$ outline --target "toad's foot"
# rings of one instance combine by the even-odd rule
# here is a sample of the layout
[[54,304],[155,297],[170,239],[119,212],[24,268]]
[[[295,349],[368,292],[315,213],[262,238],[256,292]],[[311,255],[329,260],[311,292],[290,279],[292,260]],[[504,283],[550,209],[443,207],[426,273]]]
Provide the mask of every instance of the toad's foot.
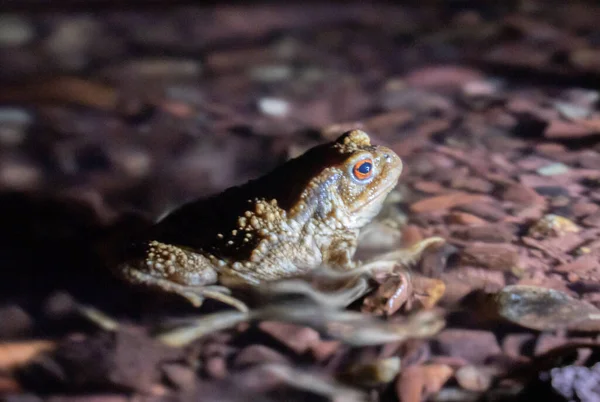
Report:
[[345,307],[361,297],[370,291],[370,287],[366,279],[359,277],[354,280],[347,281],[340,289],[330,292],[325,292],[315,289],[306,281],[299,279],[283,280],[270,283],[260,290],[269,295],[280,294],[284,295],[289,294],[297,294],[302,295],[325,307],[336,308]]
[[231,291],[227,287],[213,285],[201,286],[197,286],[183,285],[164,278],[158,278],[150,274],[137,270],[129,270],[127,274],[132,282],[145,285],[151,288],[154,288],[164,292],[174,293],[187,299],[194,307],[201,307],[205,298],[216,300],[233,307],[242,312],[247,312],[248,308],[246,304],[230,295]]
[[407,248],[402,249],[382,254],[375,257],[360,265],[356,268],[345,271],[326,269],[322,270],[321,274],[327,277],[337,278],[352,277],[366,273],[371,274],[374,272],[392,272],[397,265],[407,267],[417,262],[421,257],[424,251],[431,246],[445,243],[445,239],[435,236],[422,240]]
[[422,240],[409,247],[376,256],[364,265],[373,264],[385,264],[386,263],[394,265],[409,266],[415,264],[422,256],[425,250],[434,245],[440,245],[445,243],[445,239],[437,236],[433,236]]

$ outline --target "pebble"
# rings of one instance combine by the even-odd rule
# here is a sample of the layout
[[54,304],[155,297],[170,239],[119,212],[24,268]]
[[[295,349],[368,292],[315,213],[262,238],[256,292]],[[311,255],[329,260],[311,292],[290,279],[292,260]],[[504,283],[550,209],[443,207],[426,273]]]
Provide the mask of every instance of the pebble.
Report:
[[446,329],[437,335],[435,343],[440,353],[449,356],[463,358],[475,364],[483,364],[488,356],[500,354],[501,350],[494,334],[490,331],[459,329]]
[[266,82],[277,82],[286,80],[291,78],[292,74],[292,70],[290,66],[284,65],[263,65],[250,69],[249,74],[252,79],[257,81]]
[[34,28],[29,20],[21,16],[9,14],[0,15],[0,46],[13,47],[23,46],[30,42],[35,36]]
[[531,236],[538,237],[552,237],[560,236],[566,233],[576,233],[580,231],[580,228],[572,221],[568,218],[553,214],[547,214],[530,227],[529,233]]
[[16,146],[22,143],[26,137],[26,131],[33,121],[33,116],[25,110],[20,108],[6,107],[0,107],[0,145],[9,146]]
[[0,107],[0,124],[30,125],[33,121],[33,116],[29,112],[25,110],[20,108],[10,107]]
[[263,114],[275,117],[284,117],[288,115],[290,110],[290,106],[288,102],[284,100],[278,98],[264,97],[266,98],[261,98],[258,102],[259,109]]
[[272,336],[284,344],[298,354],[302,354],[311,348],[311,346],[319,342],[320,337],[318,332],[311,328],[298,326],[296,325],[272,321],[265,321],[259,324],[260,329]]
[[20,158],[6,158],[0,165],[0,186],[16,190],[26,190],[35,188],[40,182],[42,178],[42,173],[36,165],[30,161]]
[[460,386],[464,389],[472,391],[481,392],[486,391],[492,385],[493,375],[492,371],[488,368],[471,365],[460,367],[455,373],[455,377]]
[[537,173],[544,176],[552,176],[562,174],[569,172],[570,168],[566,165],[562,163],[554,163],[543,167],[536,170]]
[[57,64],[62,68],[69,70],[78,70],[86,66],[89,58],[88,52],[90,52],[91,45],[94,37],[101,34],[98,22],[91,18],[83,17],[78,18],[68,18],[58,24],[50,35],[44,42],[44,48]]

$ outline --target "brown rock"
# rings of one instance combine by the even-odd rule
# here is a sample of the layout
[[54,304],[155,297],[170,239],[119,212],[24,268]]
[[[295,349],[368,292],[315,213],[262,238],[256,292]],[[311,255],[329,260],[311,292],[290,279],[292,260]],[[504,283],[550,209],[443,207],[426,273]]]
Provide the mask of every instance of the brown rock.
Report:
[[303,354],[313,345],[320,340],[318,332],[310,328],[291,324],[272,321],[264,321],[259,324],[259,328],[275,338],[298,354]]
[[414,203],[410,207],[411,211],[417,213],[436,211],[450,209],[454,207],[473,203],[487,201],[489,197],[481,195],[477,195],[461,192],[456,192],[454,193],[446,194],[423,199]]
[[475,364],[483,364],[488,356],[500,354],[501,350],[495,336],[491,331],[458,329],[445,329],[435,337],[435,348],[442,354],[454,357],[461,357]]
[[600,211],[600,207],[595,203],[589,202],[579,201],[572,204],[571,209],[572,212],[575,217],[583,217],[594,214]]
[[525,186],[521,184],[512,184],[514,185],[507,186],[502,193],[502,199],[520,204],[524,204],[528,205],[533,204],[544,204],[545,200],[543,196],[539,195],[535,190],[529,187]]
[[453,212],[447,216],[448,223],[464,225],[483,225],[489,222],[485,221],[487,220],[482,219],[475,215],[464,212]]
[[428,194],[439,194],[444,193],[449,191],[438,182],[424,181],[418,181],[413,184],[413,188],[418,191]]
[[420,402],[427,399],[428,396],[438,392],[446,382],[452,376],[453,370],[450,366],[442,364],[431,364],[425,365],[411,366],[403,369],[396,383],[396,391],[399,399],[403,402]]
[[278,352],[263,345],[257,345],[251,345],[243,349],[236,357],[233,366],[238,367],[245,366],[264,363],[287,363],[288,359]]
[[499,221],[504,219],[507,215],[496,203],[484,202],[477,202],[466,205],[463,205],[457,208],[460,211],[466,212],[472,214],[481,218],[487,221],[494,222]]
[[581,138],[599,134],[598,130],[586,125],[569,122],[561,120],[552,120],[545,130],[544,135],[547,138],[553,139],[566,138]]
[[455,269],[445,272],[441,275],[441,279],[446,283],[446,289],[443,301],[449,304],[453,304],[457,302],[473,290],[480,289],[487,291],[497,291],[504,287],[506,282],[503,272],[497,271],[492,271],[487,269],[467,266],[462,266]]
[[515,236],[516,228],[503,224],[488,224],[490,225],[485,225],[462,228],[457,228],[451,231],[451,235],[462,240],[469,241],[492,243],[507,243],[512,241]]
[[600,213],[594,213],[594,214],[587,217],[582,221],[582,224],[587,226],[589,227],[593,227],[600,228]]
[[461,190],[479,193],[487,194],[491,193],[494,189],[494,185],[490,181],[477,177],[465,177],[463,178],[456,178],[452,179],[450,186],[457,190]]
[[3,325],[0,325],[0,339],[6,339],[25,335],[30,333],[34,323],[31,316],[24,310],[16,304],[9,304],[0,308],[0,321]]
[[524,327],[542,331],[552,331],[564,329],[569,330],[597,332],[600,328],[600,310],[591,304],[570,296],[566,293],[545,287],[521,285],[512,285],[506,287],[493,296],[495,307],[499,316]]
[[584,274],[598,267],[598,259],[591,255],[585,255],[580,257],[569,263],[563,264],[558,266],[553,269],[555,272],[574,273]]
[[494,372],[495,370],[489,367],[481,366],[468,365],[460,368],[456,371],[455,376],[458,383],[462,388],[470,391],[481,392],[488,390],[492,383],[494,376]]
[[446,66],[427,67],[412,71],[405,78],[406,84],[424,88],[450,88],[459,89],[470,82],[482,80],[481,72],[471,69],[459,66],[446,65]]
[[565,336],[557,335],[549,333],[541,333],[538,337],[535,344],[534,355],[538,356],[547,352],[555,348],[563,345],[567,342],[567,338]]
[[511,357],[515,357],[516,358],[525,355],[530,356],[531,354],[526,349],[527,347],[531,348],[533,345],[533,340],[535,339],[535,335],[526,333],[524,334],[519,333],[517,334],[510,334],[504,337],[502,341],[502,349],[505,354]]
[[222,379],[227,377],[228,373],[226,361],[223,357],[219,356],[213,356],[206,361],[205,366],[206,374],[215,379]]
[[169,382],[179,389],[185,390],[189,390],[193,388],[195,384],[196,380],[196,373],[189,367],[180,364],[172,363],[162,365],[162,370],[166,377]]
[[315,344],[311,346],[311,351],[315,359],[320,362],[325,360],[332,356],[336,352],[338,351],[341,345],[341,341],[332,340],[330,341],[320,341]]
[[478,266],[501,271],[510,271],[518,267],[519,259],[518,248],[509,244],[495,244],[473,243],[463,249],[461,255],[461,259],[465,264]]

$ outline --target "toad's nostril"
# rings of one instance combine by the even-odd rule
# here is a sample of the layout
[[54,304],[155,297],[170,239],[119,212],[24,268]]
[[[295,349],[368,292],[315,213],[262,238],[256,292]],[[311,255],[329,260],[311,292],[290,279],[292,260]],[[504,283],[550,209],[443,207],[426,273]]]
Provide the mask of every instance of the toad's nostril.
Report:
[[390,162],[391,160],[391,156],[388,154],[384,154],[384,157],[387,162]]

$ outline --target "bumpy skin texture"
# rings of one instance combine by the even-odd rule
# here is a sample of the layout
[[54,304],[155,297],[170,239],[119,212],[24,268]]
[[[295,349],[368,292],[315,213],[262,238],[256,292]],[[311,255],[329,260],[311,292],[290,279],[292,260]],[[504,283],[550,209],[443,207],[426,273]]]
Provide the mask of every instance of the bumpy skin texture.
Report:
[[234,286],[239,284],[252,285],[299,275],[323,265],[340,270],[351,270],[355,265],[352,259],[356,249],[359,230],[379,212],[387,195],[396,185],[402,170],[402,161],[390,148],[371,145],[367,134],[358,129],[344,134],[335,141],[314,147],[299,157],[291,160],[262,177],[238,187],[234,187],[214,196],[184,205],[156,224],[145,238],[131,245],[126,261],[117,266],[117,273],[132,283],[143,284],[185,296],[194,304],[199,305],[203,297],[215,298],[240,308],[222,287],[212,285]]

